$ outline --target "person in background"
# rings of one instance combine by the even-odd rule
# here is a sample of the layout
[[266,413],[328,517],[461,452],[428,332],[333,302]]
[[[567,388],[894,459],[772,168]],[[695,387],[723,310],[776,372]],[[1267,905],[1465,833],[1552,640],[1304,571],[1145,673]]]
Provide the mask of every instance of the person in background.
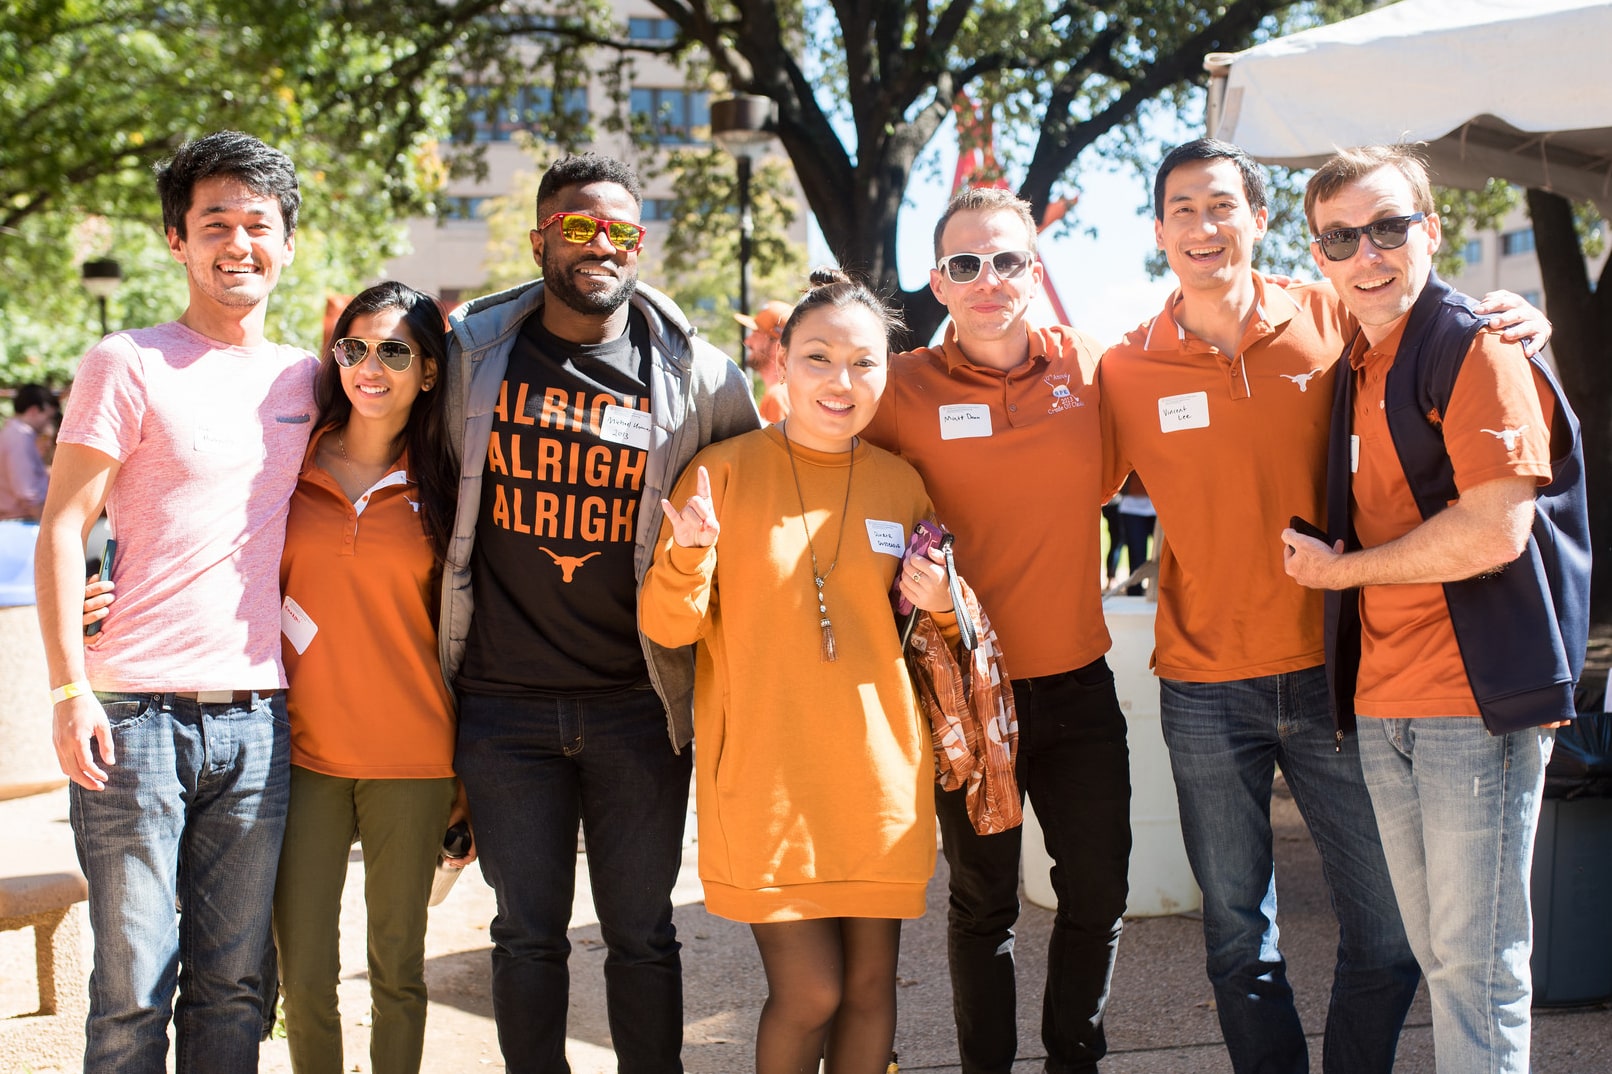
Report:
[[48,473],[39,448],[39,439],[50,431],[59,419],[60,412],[55,395],[43,385],[29,384],[18,389],[13,400],[13,417],[0,427],[0,522],[11,521],[38,522],[44,504],[48,483]]
[[[1148,560],[1150,546],[1156,526],[1156,515],[1143,481],[1134,472],[1127,477],[1118,494],[1118,511],[1121,521],[1126,552],[1128,573],[1133,574]],[[1126,588],[1126,594],[1132,596],[1143,595],[1142,583],[1134,583]]]
[[640,615],[646,635],[667,646],[698,644],[695,714],[700,871],[710,912],[751,925],[770,988],[757,1029],[757,1074],[809,1074],[862,1074],[883,1070],[894,1040],[900,919],[922,916],[935,858],[934,762],[930,731],[916,705],[888,595],[899,570],[901,592],[955,632],[943,565],[928,559],[901,565],[908,534],[934,510],[912,467],[859,439],[885,387],[892,316],[872,292],[839,270],[819,270],[782,331],[790,415],[785,422],[705,449],[666,502],[661,542],[643,587]]
[[735,313],[735,320],[749,330],[743,341],[747,354],[747,366],[760,383],[762,391],[757,407],[763,420],[770,424],[779,424],[788,414],[788,395],[782,383],[781,365],[783,354],[781,335],[793,307],[780,301],[768,301],[753,317]]

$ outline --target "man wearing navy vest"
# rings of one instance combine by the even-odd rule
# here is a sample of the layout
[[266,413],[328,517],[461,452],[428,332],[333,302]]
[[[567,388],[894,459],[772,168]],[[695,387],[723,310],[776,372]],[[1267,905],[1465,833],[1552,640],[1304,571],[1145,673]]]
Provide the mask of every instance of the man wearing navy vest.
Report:
[[1285,530],[1287,572],[1302,585],[1327,590],[1327,662],[1342,731],[1356,724],[1360,758],[1406,931],[1431,990],[1437,1066],[1465,1072],[1526,1072],[1529,1067],[1532,921],[1529,884],[1544,772],[1557,726],[1573,717],[1572,689],[1582,667],[1588,622],[1589,545],[1578,422],[1548,368],[1481,327],[1471,299],[1452,290],[1431,271],[1441,234],[1425,167],[1409,146],[1380,146],[1341,151],[1311,177],[1304,200],[1315,262],[1362,325],[1338,378],[1329,454],[1327,542]]

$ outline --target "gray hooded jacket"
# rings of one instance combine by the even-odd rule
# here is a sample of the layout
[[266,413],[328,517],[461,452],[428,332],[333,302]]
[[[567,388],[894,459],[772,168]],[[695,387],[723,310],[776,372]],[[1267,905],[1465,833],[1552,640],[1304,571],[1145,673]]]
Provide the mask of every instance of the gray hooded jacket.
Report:
[[[474,605],[471,568],[493,412],[520,325],[542,308],[544,289],[540,280],[475,300],[452,316],[445,385],[448,429],[462,463],[456,517],[443,574],[438,650],[445,681],[453,683],[463,660]],[[650,391],[652,431],[638,516],[634,568],[640,585],[650,564],[662,521],[661,503],[693,456],[706,445],[759,427],[760,422],[744,372],[725,355],[700,338],[671,300],[640,282],[630,304],[648,319],[651,341]],[[667,710],[668,733],[674,749],[681,750],[693,737],[692,705],[694,658],[692,647],[669,649],[639,634],[650,677]],[[508,653],[505,659],[520,660],[520,653]]]

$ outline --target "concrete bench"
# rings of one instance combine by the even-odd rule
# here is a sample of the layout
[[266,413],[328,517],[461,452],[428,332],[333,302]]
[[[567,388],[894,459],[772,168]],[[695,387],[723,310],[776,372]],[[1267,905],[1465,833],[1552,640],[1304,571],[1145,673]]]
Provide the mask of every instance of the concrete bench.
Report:
[[88,1004],[82,952],[83,912],[79,906],[87,897],[86,880],[76,872],[57,872],[17,876],[0,876],[0,932],[32,928],[35,942],[35,970],[39,1005],[37,1011],[0,1020],[0,1070],[76,1070],[81,1067],[84,1044],[84,1027]]

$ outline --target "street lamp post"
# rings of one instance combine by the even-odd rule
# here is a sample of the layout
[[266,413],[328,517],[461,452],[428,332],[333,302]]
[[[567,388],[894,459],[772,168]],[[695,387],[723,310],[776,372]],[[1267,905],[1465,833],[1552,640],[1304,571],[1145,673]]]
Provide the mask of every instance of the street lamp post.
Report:
[[775,106],[771,99],[757,95],[739,95],[710,102],[712,137],[736,159],[738,174],[738,204],[740,219],[739,265],[740,269],[739,313],[750,314],[750,290],[749,271],[753,245],[753,223],[750,202],[750,185],[753,159],[761,154],[772,139],[775,126]]
[[108,299],[117,291],[121,283],[121,273],[119,263],[111,258],[99,258],[85,261],[81,267],[81,282],[85,289],[98,300],[101,329],[103,338],[110,334],[108,325],[107,306]]

